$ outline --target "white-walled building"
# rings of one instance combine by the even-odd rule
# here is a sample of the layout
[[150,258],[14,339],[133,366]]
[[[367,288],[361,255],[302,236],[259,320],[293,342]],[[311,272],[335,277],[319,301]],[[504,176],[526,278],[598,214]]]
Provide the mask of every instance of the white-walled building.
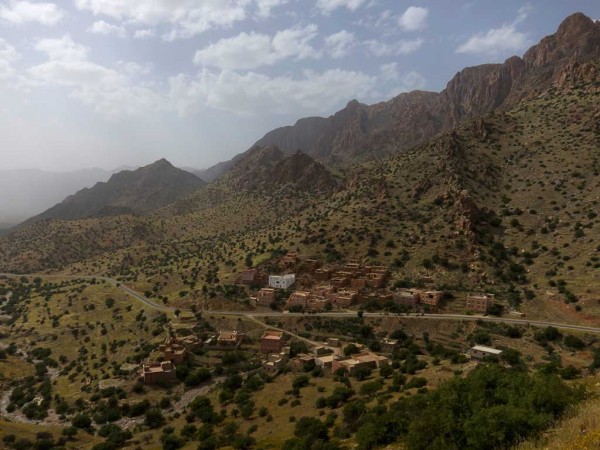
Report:
[[485,357],[494,356],[499,356],[502,354],[502,350],[480,345],[474,345],[469,351],[469,355],[474,359],[481,359]]
[[295,274],[287,274],[282,276],[276,275],[269,275],[269,287],[279,289],[287,289],[295,283]]

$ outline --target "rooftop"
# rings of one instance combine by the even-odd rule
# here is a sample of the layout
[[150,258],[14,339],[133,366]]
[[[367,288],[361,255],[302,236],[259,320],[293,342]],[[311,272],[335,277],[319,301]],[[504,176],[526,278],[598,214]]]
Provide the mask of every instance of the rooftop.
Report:
[[497,349],[485,346],[477,345],[473,347],[472,346],[471,350],[479,351],[498,355],[502,353],[502,350]]

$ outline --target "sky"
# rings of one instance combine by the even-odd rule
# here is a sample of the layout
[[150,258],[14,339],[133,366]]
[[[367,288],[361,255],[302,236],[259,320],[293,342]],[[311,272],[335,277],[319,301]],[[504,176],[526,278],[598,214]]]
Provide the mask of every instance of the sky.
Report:
[[205,168],[245,150],[268,131],[307,116],[329,116],[354,98],[369,105],[415,89],[441,91],[456,72],[467,66],[502,61],[515,54],[520,55],[544,36],[553,33],[567,15],[580,11],[594,19],[600,19],[600,1],[431,0],[85,0],[38,1],[0,0],[0,159],[0,169],[35,168],[64,171],[88,167],[140,166],[164,157],[179,167]]

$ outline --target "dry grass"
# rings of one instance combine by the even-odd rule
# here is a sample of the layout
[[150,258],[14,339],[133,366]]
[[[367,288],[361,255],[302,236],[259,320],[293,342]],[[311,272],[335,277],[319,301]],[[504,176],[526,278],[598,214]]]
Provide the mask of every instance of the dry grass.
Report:
[[518,446],[516,450],[589,450],[600,449],[600,402],[596,399],[586,403],[581,406],[570,416],[561,421],[553,428],[544,434],[544,436],[538,440],[526,442]]

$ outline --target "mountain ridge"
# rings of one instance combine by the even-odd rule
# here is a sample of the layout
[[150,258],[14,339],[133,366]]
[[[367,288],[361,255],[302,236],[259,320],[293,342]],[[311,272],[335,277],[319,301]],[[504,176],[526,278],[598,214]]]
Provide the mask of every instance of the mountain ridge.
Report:
[[[414,91],[401,94],[388,101],[369,105],[362,104],[355,100],[348,103],[345,108],[328,117],[309,117],[300,119],[293,125],[277,128],[268,132],[251,147],[275,145],[288,154],[300,149],[310,156],[326,164],[345,165],[353,162],[386,156],[391,146],[396,150],[399,143],[402,150],[422,143],[439,133],[453,128],[463,121],[505,106],[509,107],[536,90],[548,87],[560,74],[565,65],[577,61],[583,62],[600,56],[600,23],[593,21],[582,13],[573,13],[562,22],[555,33],[544,38],[525,52],[523,57],[513,56],[500,63],[466,67],[455,74],[441,92]],[[208,181],[218,178],[237,162],[246,151],[201,172],[201,176]],[[375,154],[370,150],[377,146],[380,150]]]

